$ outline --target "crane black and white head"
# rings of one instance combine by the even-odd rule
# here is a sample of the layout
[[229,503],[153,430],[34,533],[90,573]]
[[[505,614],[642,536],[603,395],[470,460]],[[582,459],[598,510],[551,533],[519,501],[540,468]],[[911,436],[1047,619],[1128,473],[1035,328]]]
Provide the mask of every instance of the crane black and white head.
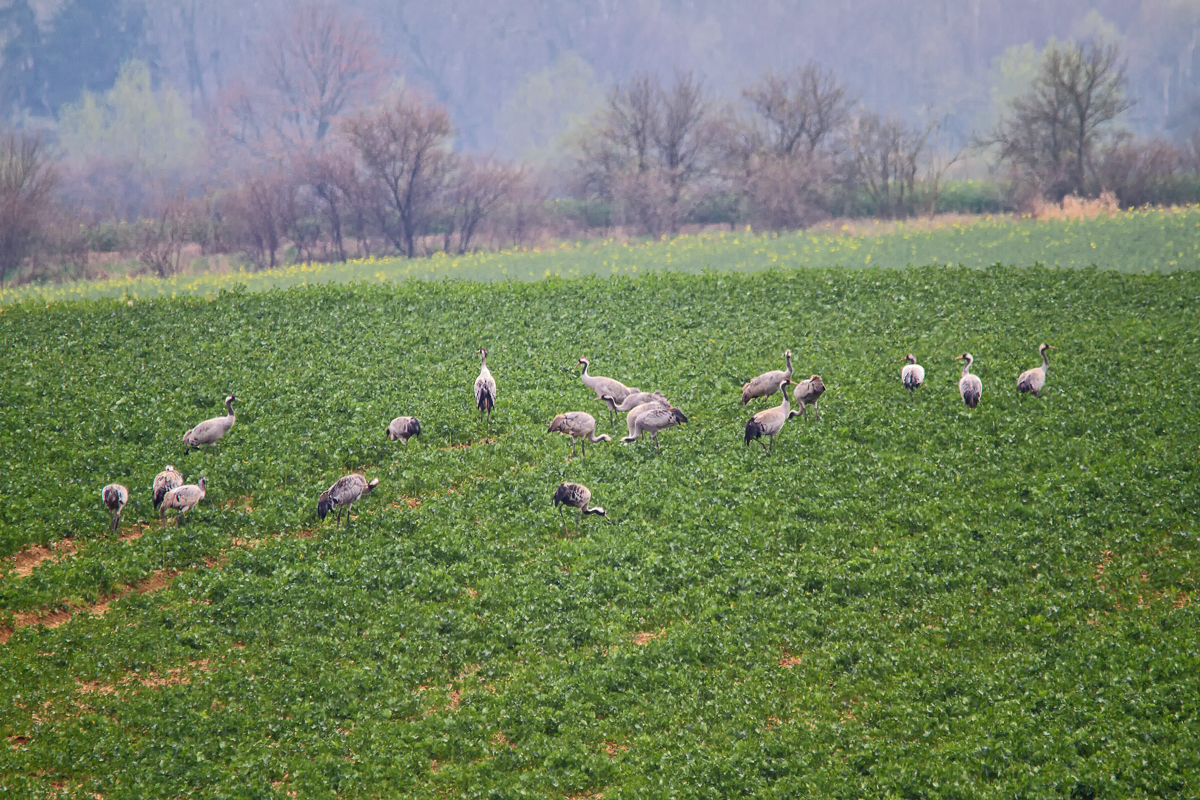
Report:
[[1055,347],[1050,345],[1043,343],[1039,345],[1038,352],[1043,355],[1045,351],[1049,349],[1058,349]]
[[323,521],[327,515],[333,508],[333,503],[330,496],[330,490],[326,490],[319,496],[317,512],[319,520]]
[[917,360],[915,354],[909,353],[901,360],[911,364],[916,364]]
[[973,357],[968,351],[960,356],[957,357],[956,360],[965,360],[969,365],[973,363]]
[[590,365],[590,359],[587,357],[579,357],[576,364],[582,364],[585,372]]

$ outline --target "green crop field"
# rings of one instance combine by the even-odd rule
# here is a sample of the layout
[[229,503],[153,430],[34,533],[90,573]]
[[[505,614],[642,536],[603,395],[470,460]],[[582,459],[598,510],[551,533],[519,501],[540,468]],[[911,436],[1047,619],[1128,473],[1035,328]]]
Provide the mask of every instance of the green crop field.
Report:
[[[12,633],[0,648],[0,797],[629,798],[639,797],[1178,798],[1200,795],[1200,641],[1196,512],[1200,499],[1200,271],[1142,275],[1128,258],[1112,270],[991,267],[757,269],[496,283],[389,281],[188,297],[6,305],[0,315],[0,556],[0,625]],[[650,441],[598,443],[571,460],[569,440],[545,431],[555,413],[590,410],[606,434],[624,434],[580,382],[576,358],[588,355],[594,372],[666,393],[691,421]],[[746,419],[778,398],[739,405],[741,383],[782,363],[790,347],[798,376],[822,374],[821,419],[790,420],[769,454],[741,442]],[[210,491],[185,525],[160,528],[150,502],[150,480],[168,462]],[[381,480],[343,528],[316,520],[317,494],[350,470]],[[240,397],[235,428],[214,448],[185,454],[181,436],[232,391]],[[561,480],[584,482],[612,520],[588,517],[565,533],[550,498]],[[490,432],[478,421],[471,392],[482,345],[500,389]],[[1036,364],[1038,342],[1057,346],[1041,398],[1017,395],[1016,374]],[[958,400],[956,355],[973,352],[984,398],[973,413]],[[118,538],[109,538],[100,487],[115,480],[131,489]],[[405,447],[383,437],[388,420],[414,413],[424,432]],[[913,401],[899,383],[900,359],[911,350],[927,370]]]
[[73,284],[0,288],[0,307],[23,300],[60,301],[106,297],[139,299],[196,295],[213,297],[223,290],[245,288],[252,291],[315,284],[357,282],[375,283],[414,280],[528,281],[549,278],[635,276],[655,272],[750,272],[773,268],[818,267],[869,267],[902,268],[911,265],[943,264],[982,268],[998,264],[1024,266],[1037,264],[1067,268],[1097,267],[1135,273],[1167,273],[1200,268],[1200,207],[1134,210],[1092,219],[1039,221],[1008,217],[986,217],[925,231],[920,224],[897,224],[895,234],[860,235],[801,232],[783,235],[761,235],[746,231],[680,237],[667,242],[576,242],[545,250],[525,250],[415,259],[375,258],[340,264],[299,264],[272,270],[179,276],[171,279],[127,278]]

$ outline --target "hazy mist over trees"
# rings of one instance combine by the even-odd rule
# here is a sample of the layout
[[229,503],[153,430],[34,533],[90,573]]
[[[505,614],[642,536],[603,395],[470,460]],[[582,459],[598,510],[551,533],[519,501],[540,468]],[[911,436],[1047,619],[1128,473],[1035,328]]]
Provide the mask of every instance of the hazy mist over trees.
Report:
[[742,224],[783,231],[838,215],[910,216],[942,209],[947,175],[988,177],[993,195],[968,199],[965,208],[1016,208],[1032,199],[1112,191],[1123,205],[1200,197],[1200,0],[860,0],[734,4],[701,0],[568,0],[551,4],[512,0],[0,0],[0,120],[11,205],[34,190],[38,215],[24,215],[3,269],[29,280],[92,275],[95,251],[134,254],[147,271],[166,275],[186,264],[184,253],[241,254],[258,264],[391,253],[461,252],[616,227],[641,235],[675,234],[689,225]]

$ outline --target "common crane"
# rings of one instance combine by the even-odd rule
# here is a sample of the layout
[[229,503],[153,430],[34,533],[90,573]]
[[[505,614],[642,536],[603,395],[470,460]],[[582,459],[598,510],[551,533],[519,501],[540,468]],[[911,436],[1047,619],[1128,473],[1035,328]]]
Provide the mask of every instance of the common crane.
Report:
[[1043,361],[1040,366],[1022,372],[1018,379],[1018,390],[1022,393],[1031,393],[1036,396],[1040,396],[1040,392],[1045,384],[1046,374],[1049,364],[1046,350],[1058,348],[1042,343],[1037,347]]
[[[596,514],[610,519],[602,507],[588,508],[591,497],[591,492],[585,485],[569,482],[563,482],[555,490],[553,501],[555,507],[562,519],[563,505],[578,508],[577,523],[577,530],[580,528],[583,514]],[[563,518],[564,533],[566,533],[566,522]]]
[[211,418],[200,423],[184,434],[183,440],[186,446],[198,448],[202,446],[215,444],[219,440],[232,428],[235,422],[235,417],[232,404],[239,399],[231,394],[224,399],[227,412],[226,416]]
[[371,492],[379,483],[378,477],[369,482],[361,475],[355,473],[340,478],[328,489],[320,495],[317,508],[319,520],[323,521],[329,512],[336,508],[337,514],[335,525],[340,522],[342,506],[346,506],[347,528],[350,520],[350,511],[352,504]]
[[786,369],[769,371],[754,378],[743,386],[741,398],[742,405],[746,405],[752,399],[760,397],[767,397],[779,390],[780,382],[786,380],[790,381],[793,371],[790,349],[785,351]]
[[562,433],[571,437],[572,443],[572,455],[575,455],[576,447],[576,441],[579,441],[585,457],[586,455],[586,442],[590,441],[594,443],[602,441],[611,441],[611,437],[605,434],[595,435],[596,422],[593,416],[585,412],[576,411],[557,415],[551,423],[549,427],[548,433]]

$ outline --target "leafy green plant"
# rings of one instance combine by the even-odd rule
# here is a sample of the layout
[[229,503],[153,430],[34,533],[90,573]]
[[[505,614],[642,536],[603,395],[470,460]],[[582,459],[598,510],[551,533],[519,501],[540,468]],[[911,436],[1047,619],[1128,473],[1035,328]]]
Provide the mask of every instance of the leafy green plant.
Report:
[[[20,626],[0,649],[0,788],[16,796],[99,795],[499,796],[649,796],[1174,797],[1195,794],[1197,674],[1195,477],[1198,274],[1134,275],[1091,269],[913,267],[905,270],[775,269],[490,284],[393,282],[187,298],[9,306],[0,317],[0,389],[11,410],[0,419],[0,545],[5,554],[69,538],[75,553],[0,580],[0,607],[9,618],[102,601],[167,568],[174,582],[159,593],[131,592],[99,615],[82,611],[61,627]],[[573,460],[545,426],[560,411],[588,410],[613,431],[577,375],[582,354],[611,376],[666,393],[690,418],[654,447],[602,442]],[[792,348],[797,372],[823,375],[822,419],[790,421],[768,455],[742,447],[741,383],[779,361]],[[150,481],[166,462],[209,481],[209,494],[184,527],[160,529],[149,501]],[[349,469],[381,478],[347,530],[316,521],[317,494]],[[563,536],[550,496],[562,479],[585,483],[614,520]],[[183,455],[182,431],[216,412],[228,391],[238,395],[237,425],[214,448]],[[471,390],[482,345],[501,389],[490,435],[477,420]],[[142,537],[112,542],[98,488],[113,479],[131,488],[122,526]],[[1056,345],[1042,398],[1017,395],[1016,374],[1035,364],[1040,340]],[[956,354],[974,353],[984,401],[971,413],[958,400]],[[423,434],[404,446],[386,440],[383,427],[401,412],[421,418]],[[899,381],[902,355],[912,351],[926,368],[926,383],[912,400]]]

